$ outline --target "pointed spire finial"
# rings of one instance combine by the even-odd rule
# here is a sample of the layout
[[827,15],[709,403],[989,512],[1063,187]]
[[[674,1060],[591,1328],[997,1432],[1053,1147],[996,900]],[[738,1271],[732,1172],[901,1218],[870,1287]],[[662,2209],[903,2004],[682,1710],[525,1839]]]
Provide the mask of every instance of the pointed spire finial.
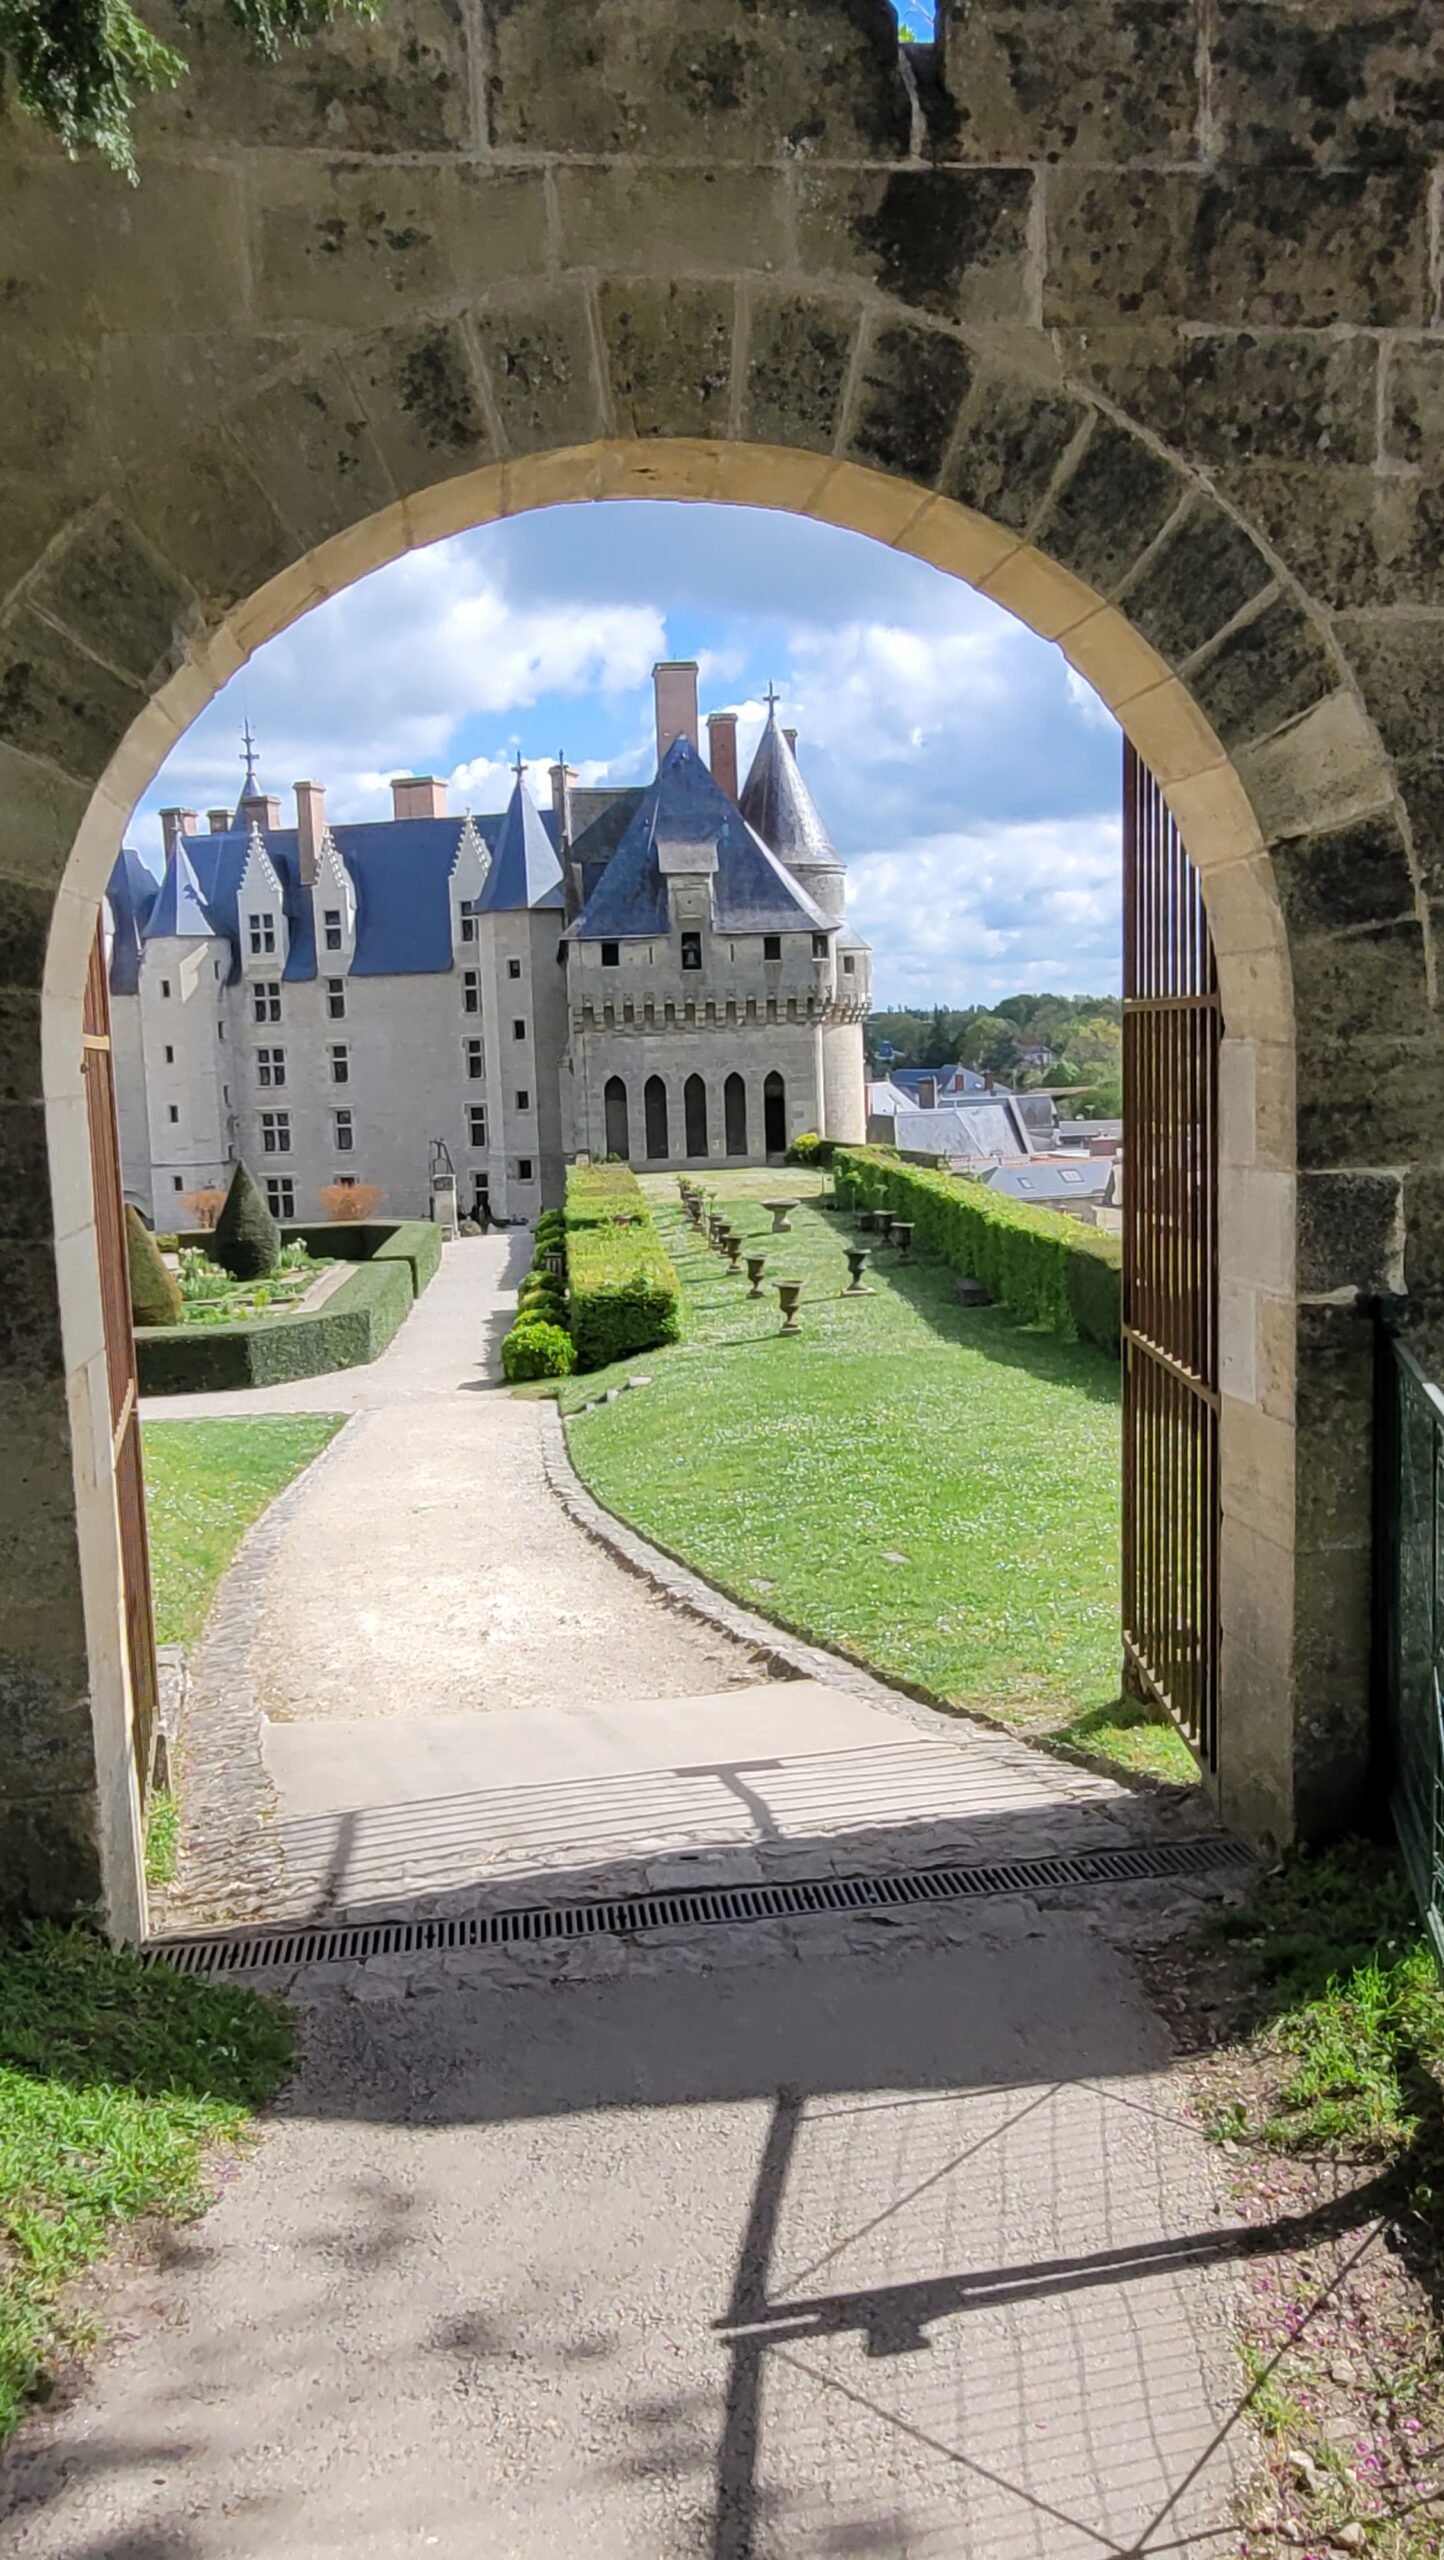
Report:
[[775,708],[781,697],[770,680],[765,697],[769,708],[769,721],[775,719]]
[[516,761],[512,769],[518,786],[522,783],[526,771],[525,761],[519,751]]
[[248,715],[243,726],[243,749],[241,759],[246,765],[246,796],[254,796],[257,790],[256,765],[257,744],[250,729]]

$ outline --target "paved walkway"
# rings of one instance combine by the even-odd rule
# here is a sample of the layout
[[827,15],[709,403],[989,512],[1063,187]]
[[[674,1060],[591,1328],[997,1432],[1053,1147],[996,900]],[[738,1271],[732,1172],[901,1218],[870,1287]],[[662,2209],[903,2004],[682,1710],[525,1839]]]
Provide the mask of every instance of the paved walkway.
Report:
[[[1125,1949],[1195,1898],[1156,1886],[982,1902],[311,1967],[287,1986],[303,2017],[303,2068],[262,2145],[154,2270],[116,2279],[105,2312],[117,2339],[75,2398],[35,2417],[0,2480],[0,2545],[32,2560],[386,2560],[413,2551],[471,2560],[1119,2560],[1144,2553],[1228,2551],[1238,2414],[1228,2269],[1244,2238],[1221,2224],[1206,2149],[1180,2113],[1162,2030],[1140,1995]],[[264,1400],[353,1404],[359,1419],[251,1539],[198,1658],[195,1712],[281,1801],[253,1830],[293,1849],[240,1879],[243,1900],[296,1889],[348,1907],[394,1888],[422,1830],[423,1906],[606,1890],[678,1873],[809,1872],[1139,1835],[1138,1799],[1005,1741],[921,1712],[838,1666],[779,1681],[764,1644],[705,1632],[650,1595],[544,1492],[540,1408],[476,1391],[476,1328],[504,1314],[502,1245],[459,1246],[391,1354],[372,1371]],[[302,1586],[326,1618],[301,1684],[265,1634]],[[308,1823],[344,1854],[329,1874],[296,1847]],[[407,1585],[404,1646],[378,1596]],[[271,1707],[262,1762],[256,1687]]]

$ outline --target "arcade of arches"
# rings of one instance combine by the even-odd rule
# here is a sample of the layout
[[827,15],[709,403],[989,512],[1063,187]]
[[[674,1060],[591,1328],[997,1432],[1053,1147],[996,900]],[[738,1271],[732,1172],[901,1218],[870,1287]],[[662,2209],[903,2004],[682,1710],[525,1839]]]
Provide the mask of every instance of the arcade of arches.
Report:
[[691,497],[794,509],[869,534],[971,581],[1061,648],[1107,701],[1162,784],[1202,877],[1222,979],[1222,1812],[1251,1837],[1325,1833],[1357,1804],[1368,1746],[1370,1341],[1359,1294],[1404,1286],[1428,1308],[1442,1272],[1444,1081],[1436,927],[1444,789],[1444,626],[1436,576],[1444,475],[1434,202],[1444,134],[1397,14],[1336,0],[1323,37],[1288,0],[1212,8],[978,0],[907,60],[884,0],[599,0],[560,42],[549,0],[391,0],[375,26],[347,25],[273,67],[252,63],[220,17],[187,28],[192,80],[140,118],[140,188],[64,159],[20,118],[4,123],[0,264],[11,345],[0,640],[0,1038],[6,1263],[0,1408],[0,1879],[21,1902],[142,1920],[82,1064],[81,991],[100,897],[129,809],[186,723],[254,648],[327,594],[403,550],[512,511],[601,495]]

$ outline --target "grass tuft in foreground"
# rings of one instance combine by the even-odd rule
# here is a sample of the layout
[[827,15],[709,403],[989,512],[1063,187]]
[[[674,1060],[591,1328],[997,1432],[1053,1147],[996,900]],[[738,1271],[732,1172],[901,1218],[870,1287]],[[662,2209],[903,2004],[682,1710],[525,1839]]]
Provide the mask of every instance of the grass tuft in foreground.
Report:
[[346,1419],[342,1415],[310,1414],[248,1418],[148,1422],[142,1432],[157,1637],[158,1643],[189,1645],[200,1632],[213,1592],[248,1528],[299,1472],[320,1454]]
[[291,2021],[281,2005],[243,1990],[196,1982],[112,1949],[86,1930],[40,1925],[0,1936],[0,2440],[12,2429],[58,2362],[87,2341],[82,2320],[65,2304],[65,2286],[95,2262],[120,2228],[146,2215],[188,2216],[205,2202],[204,2160],[208,2144],[239,2139],[254,2108],[274,2093],[291,2069]]

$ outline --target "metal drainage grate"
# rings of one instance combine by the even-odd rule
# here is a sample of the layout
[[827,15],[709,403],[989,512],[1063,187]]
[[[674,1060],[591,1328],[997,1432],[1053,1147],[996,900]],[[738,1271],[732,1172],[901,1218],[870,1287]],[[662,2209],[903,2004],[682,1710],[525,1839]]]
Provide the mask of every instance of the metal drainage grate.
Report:
[[1248,1867],[1249,1854],[1234,1841],[1218,1836],[1149,1846],[1107,1848],[1006,1862],[679,1890],[556,1905],[520,1906],[451,1917],[350,1924],[317,1923],[149,1941],[144,1956],[190,1974],[227,1975],[368,1959],[373,1956],[548,1943],[657,1930],[875,1910],[1074,1886],[1152,1881]]

